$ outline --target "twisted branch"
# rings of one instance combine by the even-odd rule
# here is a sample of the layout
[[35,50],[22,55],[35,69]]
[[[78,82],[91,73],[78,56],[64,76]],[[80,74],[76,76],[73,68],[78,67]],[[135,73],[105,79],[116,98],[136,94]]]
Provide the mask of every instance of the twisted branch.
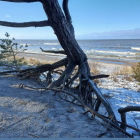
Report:
[[122,129],[112,121],[114,119],[112,118],[111,117],[112,120],[109,120],[104,117],[97,112],[93,110],[85,104],[78,98],[71,93],[64,90],[58,89],[54,88],[56,89],[52,88],[38,88],[27,86],[23,84],[22,84],[18,86],[21,88],[26,87],[26,88],[38,90],[48,90],[55,91],[55,94],[60,93],[58,92],[64,93],[72,97],[77,101],[85,108],[87,109],[87,112],[91,112],[90,113],[95,115],[100,118],[104,121],[108,123],[109,123],[116,128],[121,132],[122,132],[130,137],[134,137]]

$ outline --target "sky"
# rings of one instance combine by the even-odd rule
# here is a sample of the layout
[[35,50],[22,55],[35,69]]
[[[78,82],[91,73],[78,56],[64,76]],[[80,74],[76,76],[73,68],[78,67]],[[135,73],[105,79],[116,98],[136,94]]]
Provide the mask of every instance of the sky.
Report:
[[[69,8],[72,18],[73,24],[75,29],[76,39],[140,39],[140,0],[69,0]],[[0,1],[0,21],[19,22],[24,22],[37,21],[48,20],[43,8],[42,4],[38,2],[32,3],[18,3],[6,2]],[[57,39],[51,27],[44,27],[36,28],[32,27],[28,28],[15,28],[0,26],[0,38],[4,38],[4,34],[7,32],[13,37],[17,39]],[[58,0],[60,5],[62,5],[62,0]]]

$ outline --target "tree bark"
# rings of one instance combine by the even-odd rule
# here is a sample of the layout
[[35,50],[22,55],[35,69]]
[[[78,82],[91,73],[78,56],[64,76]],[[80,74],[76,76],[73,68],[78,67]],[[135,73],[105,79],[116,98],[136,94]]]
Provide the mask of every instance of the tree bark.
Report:
[[57,0],[42,0],[42,2],[44,9],[49,21],[50,21],[52,27],[61,45],[65,51],[65,52],[67,55],[69,61],[73,61],[75,63],[79,65],[81,64],[82,66],[83,62],[87,61],[87,58],[85,54],[81,48],[79,46],[71,32],[65,17],[63,13],[62,12]]

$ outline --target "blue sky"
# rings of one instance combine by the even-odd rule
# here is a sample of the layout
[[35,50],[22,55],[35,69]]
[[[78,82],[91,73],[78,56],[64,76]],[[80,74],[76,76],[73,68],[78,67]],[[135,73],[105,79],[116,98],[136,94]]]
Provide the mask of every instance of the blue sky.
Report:
[[[77,39],[140,39],[140,0],[69,0],[69,7],[72,18],[76,36]],[[0,21],[18,22],[39,21],[47,19],[41,3],[16,3],[6,2],[0,1]],[[4,37],[5,32],[7,32],[13,37],[17,39],[56,39],[54,32],[51,27],[31,28],[12,28],[8,27],[0,26],[0,37]],[[61,6],[62,4],[62,0],[58,0]]]

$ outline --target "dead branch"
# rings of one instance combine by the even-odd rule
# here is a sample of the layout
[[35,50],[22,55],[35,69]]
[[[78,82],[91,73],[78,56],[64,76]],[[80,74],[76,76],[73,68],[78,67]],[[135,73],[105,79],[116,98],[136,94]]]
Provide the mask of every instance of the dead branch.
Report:
[[42,73],[47,71],[51,71],[60,67],[65,66],[68,62],[67,58],[65,58],[55,63],[51,64],[47,64],[39,66],[35,68],[30,68],[25,70],[21,70],[17,75],[17,76],[21,77],[29,74],[29,78],[31,73],[34,74],[39,73],[37,72]]
[[120,127],[125,130],[126,130],[126,125],[123,125],[125,124],[127,124],[126,117],[126,112],[133,111],[140,111],[140,106],[128,106],[124,108],[119,108],[118,111],[121,115],[121,120],[123,123],[123,124],[122,123]]
[[124,108],[119,108],[118,111],[120,113],[125,113],[131,111],[140,111],[140,106],[128,106]]
[[29,135],[36,138],[41,138],[37,136],[29,133],[27,134]]
[[109,126],[113,118],[107,123],[106,130],[106,131],[98,135],[98,137],[100,137],[106,134],[108,130],[110,130]]
[[2,75],[10,73],[18,72],[20,71],[14,70],[12,71],[10,71],[0,72],[0,75]]
[[15,27],[19,28],[20,27],[40,27],[51,26],[50,22],[46,20],[44,21],[32,22],[28,22],[18,23],[12,22],[0,21],[0,25],[3,26],[11,27]]
[[[55,63],[51,64],[47,64],[39,66],[38,66],[35,68],[30,68],[23,70],[18,69],[20,70],[13,70],[2,72],[0,72],[0,74],[1,74],[14,73],[12,72],[17,73],[17,76],[21,77],[28,78],[32,76],[38,74],[36,73],[40,73],[40,74],[47,71],[51,71],[60,67],[67,65],[68,61],[68,59],[66,58],[63,59]],[[3,63],[0,65],[5,65]],[[8,66],[10,65],[6,65],[4,66]]]
[[97,137],[101,137],[107,133],[107,129],[106,131],[101,133],[97,135]]
[[[140,133],[140,130],[134,127],[124,123],[117,120],[118,123],[125,125],[125,126],[130,128]],[[110,118],[103,115],[101,115],[107,119],[111,119]]]
[[99,101],[100,100],[101,101],[107,110],[110,118],[111,120],[113,116],[113,120],[115,124],[116,122],[116,125],[118,125],[116,121],[116,118],[114,113],[111,107],[110,108],[110,104],[108,102],[103,96],[99,89],[98,89],[96,84],[89,79],[89,81],[88,82],[93,89]]
[[[40,90],[44,90],[42,89],[47,90],[55,91],[56,94],[62,92],[60,93],[64,93],[70,96],[71,96],[80,103],[83,107],[87,109],[87,111],[91,112],[90,113],[95,115],[104,121],[111,124],[113,126],[121,132],[129,136],[130,137],[134,137],[122,129],[112,121],[111,121],[107,119],[97,112],[93,110],[85,104],[78,98],[71,93],[68,92],[64,90],[58,89],[54,88],[56,89],[52,88],[38,88],[27,86],[23,84],[19,85],[20,88],[24,88],[25,87],[31,89]],[[112,120],[114,119],[113,117]]]
[[137,127],[137,129],[139,129],[138,125],[135,119],[133,119]]
[[110,75],[105,75],[103,74],[101,75],[90,76],[88,77],[92,80],[102,78],[108,78],[109,76]]
[[61,50],[63,51],[57,51],[47,50],[43,50],[40,46],[40,50],[41,48],[42,52],[49,53],[59,54],[63,54],[66,55],[65,51]]
[[35,2],[41,2],[41,0],[0,0],[1,1],[11,2],[15,2],[19,3],[24,2],[28,3]]
[[17,69],[17,67],[9,64],[6,64],[2,62],[0,62],[0,66],[5,66]]

